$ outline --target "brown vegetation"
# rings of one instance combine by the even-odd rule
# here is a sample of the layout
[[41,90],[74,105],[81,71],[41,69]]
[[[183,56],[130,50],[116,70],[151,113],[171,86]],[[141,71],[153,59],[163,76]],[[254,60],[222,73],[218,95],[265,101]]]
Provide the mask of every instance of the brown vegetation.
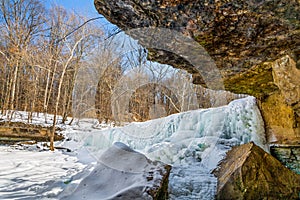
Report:
[[46,113],[54,113],[53,128],[56,123],[56,117],[58,114],[63,116],[62,122],[64,123],[71,114],[73,89],[75,84],[75,80],[79,69],[82,65],[83,60],[92,46],[94,41],[94,34],[101,35],[99,28],[92,27],[88,25],[78,28],[86,19],[55,5],[48,11],[40,0],[23,0],[17,1],[3,0],[0,4],[1,25],[0,32],[1,41],[0,46],[0,57],[1,61],[0,68],[0,107],[2,115],[7,115],[10,120],[14,117],[15,110],[22,110],[28,112],[28,122],[32,121],[32,114],[35,112],[45,113],[45,121],[47,122]]

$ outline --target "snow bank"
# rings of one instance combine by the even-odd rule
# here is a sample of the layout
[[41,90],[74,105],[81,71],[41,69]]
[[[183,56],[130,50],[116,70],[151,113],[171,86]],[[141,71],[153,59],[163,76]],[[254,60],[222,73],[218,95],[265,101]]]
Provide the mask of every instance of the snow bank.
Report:
[[0,199],[41,199],[45,197],[49,198],[52,197],[56,197],[71,180],[73,176],[84,169],[85,165],[79,163],[77,157],[65,155],[61,152],[57,151],[53,152],[47,151],[38,152],[34,151],[21,150],[0,146]]
[[156,190],[161,187],[164,178],[164,174],[168,173],[163,163],[155,161],[155,162],[148,159],[142,154],[134,151],[122,143],[116,143],[102,154],[95,168],[79,185],[73,192],[72,190],[63,193],[63,197],[58,198],[68,200],[91,199],[142,199],[144,200],[153,198],[149,194],[149,190]]

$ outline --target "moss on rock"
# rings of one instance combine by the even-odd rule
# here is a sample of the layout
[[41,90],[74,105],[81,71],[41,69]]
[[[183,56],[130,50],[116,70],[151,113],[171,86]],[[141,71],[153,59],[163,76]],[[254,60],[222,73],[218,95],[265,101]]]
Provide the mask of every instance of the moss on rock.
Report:
[[262,99],[269,94],[278,91],[278,87],[274,84],[272,72],[272,63],[268,62],[267,63],[263,63],[259,65],[257,65],[251,68],[245,72],[240,74],[236,74],[236,75],[230,78],[224,80],[225,89],[233,92],[238,94],[241,93],[248,94],[257,97],[258,99]]

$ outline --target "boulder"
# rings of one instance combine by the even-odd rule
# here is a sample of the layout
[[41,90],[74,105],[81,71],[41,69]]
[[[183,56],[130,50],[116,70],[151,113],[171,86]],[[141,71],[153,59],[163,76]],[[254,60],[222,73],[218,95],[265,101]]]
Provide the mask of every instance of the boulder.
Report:
[[283,144],[294,143],[300,140],[300,70],[297,69],[295,61],[289,56],[283,56],[283,57],[267,64],[269,65],[272,72],[273,81],[278,89],[266,94],[265,96],[260,98],[259,106],[263,117],[265,122],[267,138],[268,143],[276,143]]
[[124,144],[119,142],[117,142],[101,155],[96,166],[90,174],[82,180],[76,189],[69,194],[67,194],[60,199],[68,199],[72,200],[83,199],[119,199],[126,200],[135,199],[139,200],[146,199],[168,199],[168,179],[171,168],[172,167],[161,162],[152,161],[139,152],[134,151]]
[[275,158],[256,145],[252,142],[249,143],[235,147],[227,153],[226,158],[220,163],[218,168],[214,172],[218,179],[218,182],[216,199],[291,199],[300,199],[300,175],[296,174],[284,166]]

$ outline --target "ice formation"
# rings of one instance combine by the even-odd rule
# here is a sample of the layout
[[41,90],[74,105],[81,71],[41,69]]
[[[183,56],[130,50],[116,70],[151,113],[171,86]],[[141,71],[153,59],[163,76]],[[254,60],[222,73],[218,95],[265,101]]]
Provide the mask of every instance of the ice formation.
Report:
[[157,119],[141,123],[133,123],[121,128],[114,128],[102,131],[89,133],[85,134],[83,139],[85,148],[96,158],[99,158],[102,152],[109,147],[115,142],[122,142],[128,145],[132,148],[143,153],[153,160],[158,160],[173,166],[170,176],[169,190],[171,199],[213,199],[215,193],[216,181],[215,177],[209,173],[214,169],[225,154],[232,146],[243,144],[252,141],[266,150],[265,143],[264,124],[254,97],[247,97],[231,102],[229,105],[216,108],[190,111],[169,116],[165,118]]

